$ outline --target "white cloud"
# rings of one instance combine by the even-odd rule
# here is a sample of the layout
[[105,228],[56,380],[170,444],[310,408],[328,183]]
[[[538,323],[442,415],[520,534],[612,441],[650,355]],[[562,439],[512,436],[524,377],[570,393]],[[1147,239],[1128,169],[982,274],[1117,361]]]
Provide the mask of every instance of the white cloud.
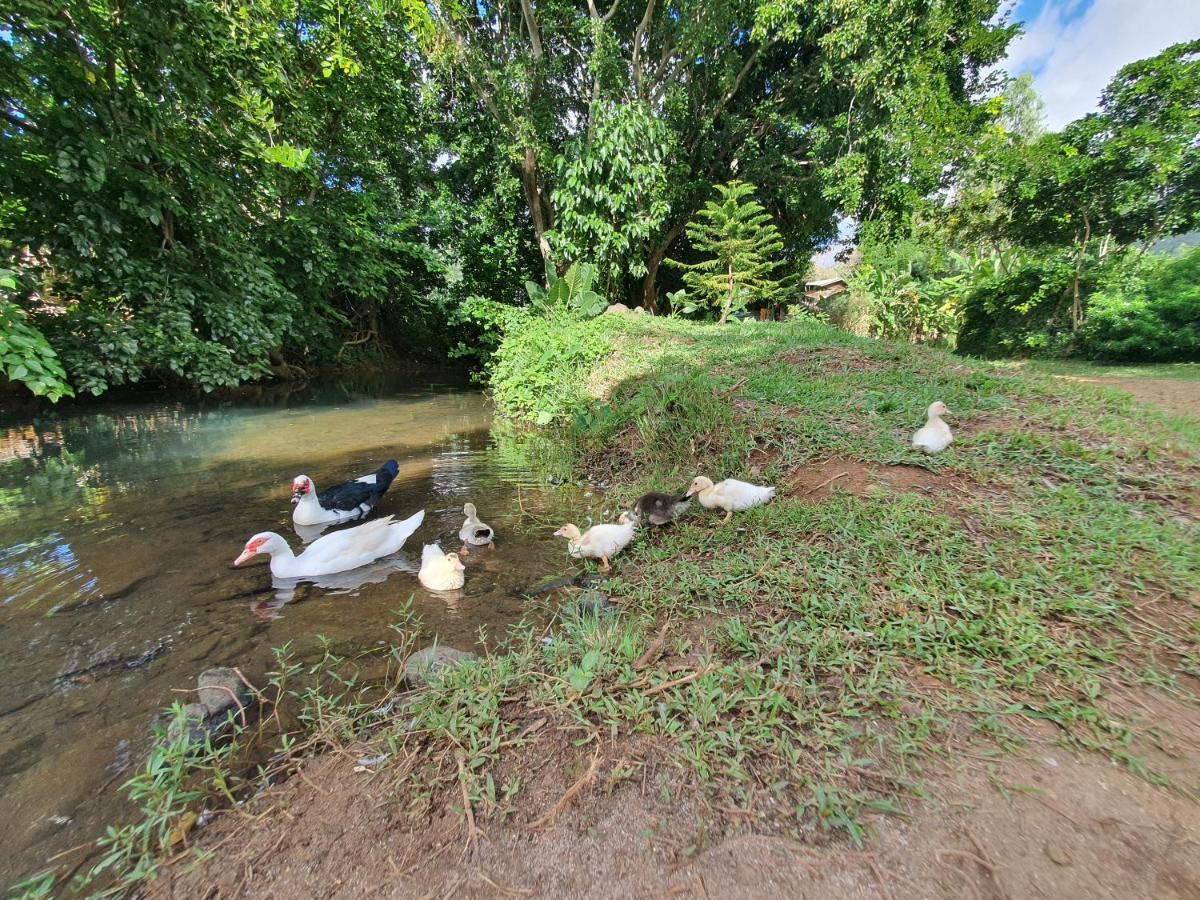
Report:
[[1096,109],[1101,91],[1121,66],[1133,61],[1152,56],[1171,45],[1200,35],[1200,3],[1195,0],[1097,0],[1080,14],[1079,9],[1084,0],[1048,0],[1035,20],[1026,24],[1025,33],[1013,42],[1004,66],[1012,75],[1033,72],[1036,86],[1046,105],[1047,123],[1053,130]]

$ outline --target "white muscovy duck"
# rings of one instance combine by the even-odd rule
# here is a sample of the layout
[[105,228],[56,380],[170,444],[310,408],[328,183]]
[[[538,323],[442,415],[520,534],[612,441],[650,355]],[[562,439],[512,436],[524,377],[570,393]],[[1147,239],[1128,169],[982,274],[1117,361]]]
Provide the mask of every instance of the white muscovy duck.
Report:
[[568,552],[571,557],[600,559],[603,570],[610,568],[609,557],[615,555],[628,546],[634,536],[636,524],[627,513],[622,512],[616,524],[598,524],[581,533],[577,525],[567,523],[554,532],[555,536],[566,537],[568,541]]
[[936,401],[927,408],[927,423],[912,436],[912,448],[930,454],[940,452],[948,447],[953,441],[953,435],[950,428],[942,419],[942,415],[949,415],[950,411],[942,401]]
[[465,567],[457,553],[443,553],[439,545],[435,543],[423,546],[422,561],[418,576],[419,582],[431,591],[451,591],[463,588],[465,581]]
[[389,460],[373,473],[332,487],[318,493],[312,479],[306,475],[297,476],[293,481],[293,524],[301,526],[311,526],[352,521],[366,516],[375,506],[386,491],[398,473],[398,464],[396,460]]
[[478,518],[476,506],[469,502],[463,506],[463,511],[466,518],[460,530],[459,535],[462,545],[459,553],[464,555],[469,553],[469,546],[487,546],[494,550],[494,530]]
[[269,554],[272,575],[278,578],[309,578],[351,570],[397,552],[422,523],[425,514],[423,510],[398,523],[391,515],[318,538],[296,556],[286,541],[276,533],[268,532],[256,534],[248,540],[241,555],[234,562],[235,567],[261,553]]
[[756,485],[730,478],[715,484],[706,476],[697,476],[692,482],[687,492],[686,497],[697,496],[701,505],[707,509],[723,509],[726,513],[723,521],[729,521],[734,511],[742,511],[768,502],[775,496],[776,488]]

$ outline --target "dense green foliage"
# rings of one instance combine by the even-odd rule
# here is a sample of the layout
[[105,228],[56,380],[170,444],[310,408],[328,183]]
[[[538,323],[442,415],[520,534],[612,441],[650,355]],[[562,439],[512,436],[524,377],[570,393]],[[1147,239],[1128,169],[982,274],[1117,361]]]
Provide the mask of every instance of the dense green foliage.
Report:
[[1088,320],[1083,333],[1084,353],[1091,358],[1109,361],[1132,360],[1153,361],[1200,360],[1200,249],[1195,249],[1177,259],[1152,261],[1146,271],[1131,273],[1126,283],[1104,287],[1090,298]]
[[22,384],[36,396],[45,396],[53,401],[72,393],[66,381],[66,374],[54,350],[39,331],[28,324],[25,311],[7,297],[15,291],[17,281],[9,270],[0,269],[0,369],[10,381]]
[[405,209],[415,192],[423,157],[412,54],[403,24],[377,4],[350,5],[266,0],[229,7],[215,2],[53,4],[31,0],[8,7],[2,24],[12,40],[0,42],[0,84],[6,111],[0,184],[8,201],[0,210],[0,247],[12,254],[31,324],[50,338],[77,389],[95,393],[149,374],[212,388],[267,374],[270,360],[333,360],[347,337],[363,345],[379,339],[382,316],[414,317],[439,266],[420,233],[422,223]]
[[[1027,80],[1015,79],[996,101],[994,126],[981,131],[950,179],[955,190],[932,200],[897,246],[894,237],[865,230],[864,273],[856,278],[864,309],[837,310],[847,320],[873,318],[875,333],[896,333],[879,322],[881,309],[913,340],[957,330],[959,350],[982,355],[1081,354],[1109,360],[1187,358],[1189,303],[1177,289],[1147,288],[1146,273],[1167,264],[1145,258],[1145,248],[1162,237],[1200,228],[1200,40],[1171,46],[1158,55],[1123,67],[1100,97],[1100,110],[1049,134],[1041,126],[1040,103]],[[935,260],[974,259],[972,266],[944,265],[916,273],[905,262],[912,256]],[[939,311],[942,328],[930,329],[928,319]],[[1178,342],[1166,339],[1169,331],[1183,329]]]
[[[790,264],[802,275],[811,250],[835,233],[838,215],[903,221],[913,200],[936,188],[963,138],[986,123],[986,114],[974,104],[987,66],[999,59],[1014,29],[993,23],[998,5],[992,0],[930,4],[917,0],[874,0],[848,5],[830,0],[801,4],[786,0],[647,0],[625,3],[438,0],[409,7],[441,92],[439,102],[463,138],[448,166],[460,180],[494,176],[497,160],[520,185],[530,240],[560,270],[579,260],[594,262],[610,300],[625,300],[657,310],[659,266],[680,242],[689,221],[731,172],[763,186],[761,200],[778,224]],[[486,154],[460,152],[468,140],[490,149]]]
[[[388,350],[487,358],[510,307],[530,303],[525,281],[548,289],[573,266],[591,266],[589,309],[621,299],[652,312],[671,310],[660,297],[691,272],[696,299],[701,268],[722,257],[704,228],[715,186],[733,179],[758,185],[754,197],[778,233],[745,234],[783,283],[798,280],[843,219],[856,221],[873,267],[856,282],[862,318],[876,334],[947,339],[961,313],[1027,305],[1036,287],[1014,302],[968,300],[984,257],[1018,247],[1056,261],[1073,252],[1068,342],[1047,331],[1044,347],[1078,349],[1103,259],[1124,247],[1200,224],[1197,41],[1123,68],[1102,96],[1101,112],[1047,135],[1030,81],[990,74],[1015,32],[992,1],[867,0],[849,6],[830,0],[647,0],[599,5],[589,0],[444,0],[335,4],[317,0],[55,3],[19,0],[0,17],[0,147],[0,264],[16,274],[1,318],[7,378],[51,398],[146,380],[211,388]],[[971,259],[925,277],[885,248],[897,239],[915,241],[940,260]],[[754,297],[730,285],[727,265],[722,315]],[[668,256],[684,269],[662,271]]]

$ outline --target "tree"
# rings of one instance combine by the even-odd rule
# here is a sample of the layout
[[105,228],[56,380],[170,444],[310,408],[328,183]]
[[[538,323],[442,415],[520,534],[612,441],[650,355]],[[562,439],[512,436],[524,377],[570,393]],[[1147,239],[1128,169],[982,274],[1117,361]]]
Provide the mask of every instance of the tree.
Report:
[[1110,186],[1108,216],[1115,238],[1126,243],[1141,239],[1151,244],[1160,236],[1180,233],[1200,228],[1200,38],[1169,47],[1158,55],[1126,65],[1112,78],[1101,97],[1099,121],[1094,143],[1088,148]]
[[440,275],[414,210],[429,166],[424,154],[411,40],[401,19],[384,3],[330,4],[316,0],[254,0],[232,5],[212,0],[59,2],[20,0],[7,6],[0,24],[0,195],[0,264],[16,271],[26,321],[50,339],[76,388],[93,393],[146,376],[212,388],[261,376],[291,360],[332,359],[347,341],[357,346],[379,341],[383,318],[393,317],[393,331],[429,316],[414,315]]
[[[997,0],[931,4],[923,0],[872,0],[851,4],[828,0],[621,0],[600,4],[591,0],[405,0],[442,93],[442,103],[456,122],[479,116],[490,124],[476,131],[519,178],[530,234],[541,255],[561,271],[588,247],[574,236],[589,231],[559,221],[565,211],[606,223],[594,233],[609,235],[610,271],[627,271],[621,291],[655,308],[658,269],[711,189],[734,173],[763,185],[762,201],[779,223],[789,258],[806,260],[812,248],[835,234],[839,216],[901,220],[937,186],[968,134],[988,121],[973,103],[1015,29],[997,21]],[[614,209],[622,208],[625,174],[605,161],[619,157],[653,177],[654,200],[638,211],[638,227],[625,230]],[[601,133],[613,109],[636,103],[645,121],[613,142]],[[629,136],[652,133],[645,120],[667,129],[662,161]],[[590,195],[578,201],[569,182],[586,168]],[[665,215],[651,214],[655,201],[666,204]]]
[[1032,74],[1026,73],[1008,81],[1002,96],[1003,110],[1000,117],[1000,122],[1005,132],[1014,136],[1023,143],[1030,143],[1046,133],[1045,104],[1034,87]]
[[684,271],[684,282],[711,306],[720,310],[720,323],[724,325],[733,309],[742,309],[752,302],[768,302],[778,296],[781,286],[774,274],[783,262],[777,255],[783,248],[783,241],[769,214],[751,195],[757,190],[754,185],[735,180],[716,187],[718,198],[707,202],[687,228],[688,237],[695,249],[712,257],[696,264],[677,263]]

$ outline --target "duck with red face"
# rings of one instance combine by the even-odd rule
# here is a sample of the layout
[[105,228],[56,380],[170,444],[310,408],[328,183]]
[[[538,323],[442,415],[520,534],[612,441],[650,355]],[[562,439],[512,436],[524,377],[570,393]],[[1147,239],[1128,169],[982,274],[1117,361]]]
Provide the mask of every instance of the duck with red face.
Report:
[[352,570],[397,552],[423,522],[424,514],[422,510],[399,523],[389,516],[318,538],[296,556],[281,535],[271,532],[258,533],[247,541],[242,552],[233,563],[236,567],[261,554],[269,555],[272,575],[279,578],[314,577]]
[[314,481],[308,475],[299,475],[292,482],[293,523],[300,526],[335,524],[363,518],[370,513],[393,482],[400,468],[396,460],[390,460],[374,472],[351,481],[339,484],[318,493]]

